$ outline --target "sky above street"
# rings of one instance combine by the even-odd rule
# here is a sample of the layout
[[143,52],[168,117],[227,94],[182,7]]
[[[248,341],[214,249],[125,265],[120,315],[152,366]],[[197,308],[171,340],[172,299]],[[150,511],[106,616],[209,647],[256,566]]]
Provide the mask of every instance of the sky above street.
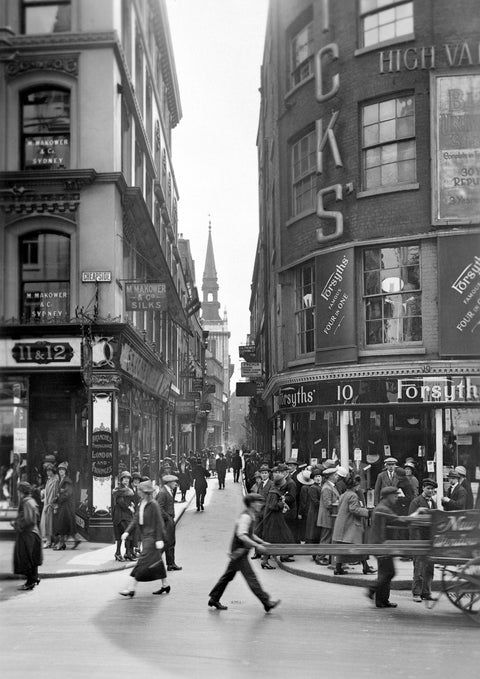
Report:
[[230,332],[230,355],[237,368],[231,382],[231,390],[235,391],[235,381],[240,379],[238,346],[245,343],[249,328],[250,287],[258,234],[258,174],[256,141],[260,106],[260,68],[262,63],[268,0],[166,0],[168,9],[183,117],[173,134],[173,161],[179,193],[179,234],[190,241],[192,255],[195,261],[196,281],[200,296],[210,220],[219,286],[220,314],[226,307]]

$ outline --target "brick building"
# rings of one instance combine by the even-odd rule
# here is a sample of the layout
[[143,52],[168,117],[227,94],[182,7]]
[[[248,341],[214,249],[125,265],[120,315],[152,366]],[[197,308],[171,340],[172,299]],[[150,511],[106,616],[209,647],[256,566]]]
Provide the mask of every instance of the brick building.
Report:
[[340,2],[299,0],[279,0],[270,4],[261,77],[261,106],[258,137],[260,184],[260,233],[252,283],[250,335],[261,354],[266,381],[264,393],[253,401],[253,411],[266,411],[266,430],[257,427],[258,447],[272,447],[288,457],[294,452],[302,462],[336,455],[344,463],[368,469],[368,486],[389,453],[402,461],[413,456],[420,474],[434,473],[440,482],[447,464],[465,464],[472,479],[480,478],[480,64],[477,2],[465,0],[454,13],[448,0],[403,1],[365,0]]

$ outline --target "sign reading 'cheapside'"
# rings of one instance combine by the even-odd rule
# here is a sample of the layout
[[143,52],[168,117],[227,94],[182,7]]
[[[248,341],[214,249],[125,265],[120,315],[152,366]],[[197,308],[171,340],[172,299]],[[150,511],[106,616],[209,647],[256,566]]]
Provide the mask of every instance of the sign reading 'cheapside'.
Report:
[[166,297],[166,284],[159,282],[140,283],[132,282],[125,282],[125,307],[127,311],[159,311],[165,309]]

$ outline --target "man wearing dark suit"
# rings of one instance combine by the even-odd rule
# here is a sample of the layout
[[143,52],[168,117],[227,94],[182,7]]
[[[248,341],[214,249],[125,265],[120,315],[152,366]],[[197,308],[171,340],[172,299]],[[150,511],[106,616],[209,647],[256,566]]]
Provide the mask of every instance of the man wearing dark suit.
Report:
[[452,469],[448,474],[448,478],[451,486],[448,488],[446,497],[443,497],[441,501],[444,508],[446,511],[462,510],[466,509],[467,496],[467,492],[464,486],[460,482],[460,476],[458,472]]
[[[261,465],[259,470],[260,478],[254,485],[251,492],[261,495],[265,502],[269,491],[273,484],[272,480],[270,478],[270,470],[268,465]],[[257,515],[254,531],[257,536],[261,537],[262,520]],[[260,554],[255,548],[254,555],[250,558],[255,559],[261,558]]]
[[175,529],[175,514],[173,493],[177,485],[178,477],[171,475],[164,475],[162,478],[162,484],[156,497],[156,500],[159,506],[162,518],[165,525],[165,554],[168,571],[175,571],[183,569],[175,563],[175,546],[176,542]]
[[[424,556],[413,556],[413,569],[412,591],[413,601],[420,602],[423,600],[433,600],[431,588],[434,575],[434,566],[432,561]],[[437,509],[436,504],[432,497],[434,490],[438,487],[436,482],[431,479],[427,478],[422,481],[422,493],[413,499],[410,503],[408,513],[413,514],[421,507],[430,510]],[[430,540],[431,536],[431,531],[430,526],[420,526],[410,525],[409,530],[410,539],[415,540]]]
[[386,469],[379,474],[375,483],[374,500],[375,505],[377,505],[381,497],[381,492],[384,487],[397,487],[398,483],[398,478],[395,469],[397,463],[397,459],[393,457],[387,457],[384,462]]
[[474,504],[473,499],[473,494],[470,482],[467,478],[467,472],[465,466],[458,466],[454,468],[460,475],[459,482],[465,489],[467,494],[466,501],[465,510],[473,509]]
[[227,462],[223,453],[220,453],[218,458],[216,462],[216,469],[219,486],[219,489],[225,489],[225,481],[227,466]]

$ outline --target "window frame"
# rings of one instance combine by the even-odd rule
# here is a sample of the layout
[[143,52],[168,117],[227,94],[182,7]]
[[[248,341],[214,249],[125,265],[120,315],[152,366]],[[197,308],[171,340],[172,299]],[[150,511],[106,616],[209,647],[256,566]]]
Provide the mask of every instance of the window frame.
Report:
[[[38,284],[38,286],[58,285],[57,292],[66,293],[66,300],[63,310],[67,318],[58,317],[58,324],[69,323],[72,294],[72,262],[71,258],[72,238],[71,234],[53,229],[45,229],[35,229],[19,235],[18,239],[19,315],[22,324],[29,325],[36,323],[55,322],[55,317],[43,317],[36,318],[32,315],[27,319],[27,310],[25,290],[25,286],[31,284]],[[48,276],[48,271],[45,269],[42,276],[42,258],[44,265],[52,261],[50,257],[46,258],[47,246],[39,242],[42,237],[55,236],[58,240],[63,239],[63,245],[68,252],[68,263],[66,275],[62,276],[60,271],[55,275]],[[37,253],[36,262],[24,262],[23,253],[23,248],[28,242],[33,243],[35,235],[37,240]],[[25,273],[30,271],[32,275],[26,277]],[[37,270],[40,277],[34,275]]]
[[[291,181],[291,214],[292,218],[297,217],[302,214],[314,210],[316,206],[316,189],[317,167],[317,144],[316,129],[311,129],[291,143],[290,155]],[[300,166],[304,160],[307,162],[307,169],[303,172],[299,171],[296,175],[296,165]],[[306,155],[301,156],[301,143],[307,140],[308,147]],[[311,200],[309,205],[304,206],[306,193],[311,193]],[[299,156],[297,160],[295,158],[296,149],[299,149]],[[301,189],[307,186],[307,190]]]
[[[299,86],[311,77],[314,73],[314,57],[313,20],[310,20],[292,34],[289,41],[289,89],[293,89]],[[297,56],[299,49],[295,47],[295,42],[304,31],[309,32],[305,46],[308,52],[306,57],[297,63]],[[306,69],[305,73],[302,72]]]
[[[417,346],[423,343],[423,315],[422,311],[423,299],[421,253],[421,244],[413,242],[374,247],[366,247],[362,249],[361,260],[362,316],[363,328],[363,343],[366,348],[380,348],[387,349],[393,347]],[[407,258],[405,263],[394,266],[381,266],[382,259],[385,253],[391,250],[406,251]],[[406,332],[405,324],[416,318],[419,326],[419,338],[405,339]],[[418,313],[404,313],[393,315],[394,311],[400,309],[408,311],[405,306],[411,302],[415,303],[419,309]],[[391,331],[397,329],[397,340],[393,342],[387,331],[389,327],[385,324],[392,320],[396,322],[392,326]],[[378,289],[368,292],[366,281],[370,277],[374,280],[378,278]],[[371,341],[375,328],[375,323],[380,323],[381,334],[379,341]],[[378,259],[379,267],[367,267],[366,262],[367,255]],[[402,277],[382,275],[389,272],[397,273],[400,268]],[[402,281],[403,285],[395,289],[395,278]],[[387,291],[382,284],[390,279],[391,283]],[[371,315],[374,308],[381,313],[376,317]],[[412,287],[412,280],[417,281],[417,285]],[[405,288],[404,278],[410,289]],[[416,263],[410,259],[412,255]],[[401,339],[399,334],[401,326]]]
[[[62,85],[45,84],[26,88],[19,92],[20,114],[20,157],[22,170],[27,171],[32,171],[50,169],[54,170],[61,169],[69,170],[72,165],[72,141],[71,137],[72,119],[72,93],[71,89]],[[25,131],[25,120],[24,111],[29,96],[41,92],[53,92],[57,93],[68,94],[68,125],[64,125],[67,131],[53,131],[29,133]],[[57,165],[54,163],[39,163],[37,167],[33,163],[27,166],[27,139],[32,139],[42,137],[46,138],[48,137],[58,141],[67,139],[68,143],[59,145],[68,147],[68,159],[67,164]],[[56,144],[46,144],[47,150]]]
[[[316,271],[315,262],[300,266],[295,273],[294,300],[295,328],[296,344],[296,355],[301,356],[312,354],[316,348]],[[311,296],[311,304],[304,304],[305,297],[310,294]],[[310,316],[310,324],[307,322]]]
[[[379,45],[398,42],[403,40],[414,33],[414,2],[411,0],[358,0],[359,24],[359,44],[362,49],[373,49]],[[376,30],[380,32],[380,26],[393,25],[394,31],[394,35],[372,42],[367,43],[365,39],[366,34],[365,23],[369,18],[381,15],[393,10],[396,15],[398,7],[410,5],[411,11],[411,30],[397,34],[397,26],[405,18],[395,16],[393,21],[382,24],[377,24]],[[362,8],[362,3],[375,3],[376,7],[364,10]]]
[[[360,109],[360,137],[361,159],[361,181],[362,191],[372,191],[399,190],[399,187],[415,185],[417,178],[416,108],[415,92],[406,92],[402,93],[396,93],[394,97],[389,97],[363,102]],[[399,102],[412,98],[412,114],[404,116],[398,114]],[[375,105],[379,108],[377,122],[365,123],[366,109]],[[394,102],[395,110],[395,116],[382,118],[380,107]],[[388,128],[388,123],[395,123],[395,134],[390,138],[380,139],[382,126]],[[380,182],[373,184],[368,184],[367,173],[376,168],[380,169]],[[389,167],[395,166],[396,170],[394,179],[389,182],[383,183],[382,173]],[[409,176],[404,179],[399,179],[399,169],[403,170],[408,166],[404,163],[413,163],[413,176]],[[365,138],[367,129],[372,130],[374,126],[378,127],[378,140],[366,142]],[[411,133],[400,133],[401,121],[412,117]],[[381,160],[375,165],[369,165],[369,155],[373,155],[377,150]],[[408,149],[409,145],[413,149],[411,157],[401,157],[404,149]],[[393,160],[388,156],[393,150],[396,154]]]
[[27,32],[27,12],[29,8],[33,8],[57,6],[68,6],[70,10],[69,21],[69,28],[64,31],[51,31],[47,34],[72,32],[72,20],[73,16],[71,0],[22,0],[21,9],[21,27],[22,35],[27,35],[44,34],[37,31]]

